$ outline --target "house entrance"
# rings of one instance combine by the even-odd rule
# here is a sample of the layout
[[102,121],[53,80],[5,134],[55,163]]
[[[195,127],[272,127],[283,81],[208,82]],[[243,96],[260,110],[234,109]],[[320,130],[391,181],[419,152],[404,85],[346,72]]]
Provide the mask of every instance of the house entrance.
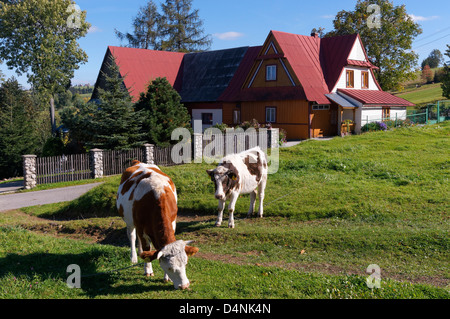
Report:
[[312,134],[311,138],[318,137],[329,136],[336,135],[337,131],[337,124],[338,120],[337,118],[338,114],[336,105],[312,105],[312,117],[311,122]]

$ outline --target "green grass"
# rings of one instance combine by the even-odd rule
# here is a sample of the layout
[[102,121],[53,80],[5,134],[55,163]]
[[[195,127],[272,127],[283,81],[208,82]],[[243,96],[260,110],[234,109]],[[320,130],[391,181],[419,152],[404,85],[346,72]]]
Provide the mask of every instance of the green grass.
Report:
[[405,90],[407,91],[403,93],[394,94],[397,96],[407,100],[413,103],[418,105],[422,105],[434,102],[438,100],[445,100],[446,98],[442,96],[442,92],[441,83],[437,83],[433,84],[427,84],[417,88]]
[[[84,274],[94,274],[130,265],[124,222],[116,215],[115,198],[120,176],[105,178],[104,183],[73,202],[34,207],[0,214],[0,298],[249,298],[386,298],[448,298],[450,247],[449,230],[450,122],[436,125],[398,129],[394,131],[370,133],[325,141],[306,141],[294,147],[280,149],[280,170],[269,177],[265,201],[265,217],[261,219],[245,219],[250,197],[243,195],[236,204],[236,229],[214,227],[217,202],[213,197],[214,187],[205,171],[214,165],[196,164],[162,168],[173,178],[178,190],[179,216],[177,226],[177,238],[195,241],[201,251],[190,260],[187,270],[192,283],[190,291],[173,291],[172,286],[162,282],[161,268],[154,262],[155,278],[145,279],[140,267],[82,279],[82,289],[69,289],[65,284],[67,266],[72,263],[79,264]],[[381,269],[381,289],[369,289],[366,285],[366,267],[377,263]]]

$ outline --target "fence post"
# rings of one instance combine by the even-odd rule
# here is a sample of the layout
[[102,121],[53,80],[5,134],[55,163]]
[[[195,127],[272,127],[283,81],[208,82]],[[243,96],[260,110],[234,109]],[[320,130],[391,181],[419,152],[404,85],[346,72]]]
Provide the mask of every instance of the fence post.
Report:
[[148,164],[155,164],[155,145],[153,144],[145,144],[143,145],[144,157],[144,162]]
[[193,159],[194,163],[202,163],[203,151],[203,134],[199,133],[193,133]]
[[277,128],[267,129],[268,135],[268,149],[277,148],[279,147],[279,129]]
[[31,189],[37,186],[37,179],[36,162],[37,156],[35,155],[24,155],[22,156],[23,160],[23,168],[24,184],[24,188],[27,189]]
[[90,160],[91,178],[95,178],[94,179],[103,177],[103,151],[100,149],[91,149],[90,152]]
[[426,120],[425,124],[428,124],[428,113],[429,115],[428,110],[428,105],[426,108]]

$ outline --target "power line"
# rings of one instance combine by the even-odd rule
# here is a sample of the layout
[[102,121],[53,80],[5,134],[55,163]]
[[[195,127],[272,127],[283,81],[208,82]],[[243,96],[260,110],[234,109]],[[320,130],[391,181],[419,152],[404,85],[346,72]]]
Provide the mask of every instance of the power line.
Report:
[[427,40],[432,37],[449,29],[450,29],[450,25],[449,27],[447,27],[436,32],[429,36],[425,36],[413,42],[416,42],[414,43],[420,42],[424,40]]
[[417,49],[425,46],[432,43],[440,40],[446,37],[450,36],[450,33],[446,35],[439,38],[426,43],[414,48],[415,49]]

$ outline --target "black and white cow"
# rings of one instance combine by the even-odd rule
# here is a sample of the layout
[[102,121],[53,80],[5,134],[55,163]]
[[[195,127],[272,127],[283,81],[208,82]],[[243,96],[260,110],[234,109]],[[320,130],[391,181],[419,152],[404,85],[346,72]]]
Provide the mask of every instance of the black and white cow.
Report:
[[240,194],[246,194],[250,193],[250,206],[247,217],[250,217],[254,211],[257,192],[259,196],[259,209],[257,215],[259,217],[263,217],[263,205],[264,193],[267,181],[267,177],[268,167],[266,155],[258,146],[249,150],[236,154],[229,155],[224,157],[216,168],[207,171],[215,185],[215,197],[219,200],[218,209],[218,217],[215,225],[220,226],[222,222],[223,212],[225,206],[225,202],[228,198],[230,201],[228,208],[229,214],[229,219],[228,228],[234,228],[234,218],[233,216],[236,202]]

